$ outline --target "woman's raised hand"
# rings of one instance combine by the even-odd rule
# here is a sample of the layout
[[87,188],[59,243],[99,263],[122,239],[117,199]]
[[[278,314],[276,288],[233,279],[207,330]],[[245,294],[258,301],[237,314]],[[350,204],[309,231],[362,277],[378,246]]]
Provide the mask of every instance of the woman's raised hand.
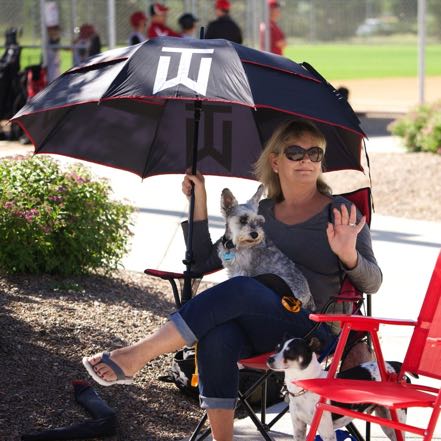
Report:
[[338,257],[343,264],[349,269],[354,268],[357,264],[357,257],[356,244],[357,236],[364,226],[367,220],[364,215],[357,224],[356,218],[356,208],[353,203],[349,212],[346,205],[342,204],[340,210],[336,208],[333,209],[334,217],[334,223],[328,223],[327,232],[328,241],[332,250]]
[[187,169],[182,184],[182,190],[183,194],[189,198],[191,194],[192,183],[194,185],[195,203],[194,220],[202,220],[207,219],[208,215],[207,210],[207,198],[205,186],[205,180],[203,175],[198,171],[193,176],[190,169]]

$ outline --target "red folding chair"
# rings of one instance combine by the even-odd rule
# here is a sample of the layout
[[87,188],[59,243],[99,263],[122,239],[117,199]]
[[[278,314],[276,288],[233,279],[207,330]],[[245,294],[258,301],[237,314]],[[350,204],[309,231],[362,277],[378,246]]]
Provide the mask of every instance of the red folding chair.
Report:
[[[269,432],[274,425],[289,409],[288,403],[277,415],[267,422],[267,394],[268,382],[271,376],[279,374],[269,369],[266,364],[267,359],[273,353],[265,353],[249,358],[239,360],[239,364],[248,369],[253,369],[262,374],[244,393],[239,391],[237,409],[243,407],[246,412],[266,441],[272,441]],[[354,315],[359,312],[363,304],[363,294],[356,290],[349,280],[344,279],[340,292],[330,299],[321,312],[326,314],[334,305],[344,302],[352,303],[351,311]],[[366,187],[341,195],[355,204],[361,213],[366,216],[367,225],[370,225],[371,217],[371,189]],[[180,273],[146,269],[144,273],[169,281],[172,287],[175,301],[177,307],[181,307],[184,275]],[[200,441],[206,438],[210,433],[209,427],[204,429],[208,414],[205,412],[188,441]],[[250,397],[260,388],[261,393],[260,402],[260,409],[256,413],[250,401]],[[319,357],[320,361],[333,352],[337,343],[337,338],[332,345],[325,348]],[[193,274],[192,295],[196,295],[197,289],[203,275]],[[359,439],[363,438],[352,424],[348,430]],[[350,336],[353,342],[363,337],[366,334],[354,333]],[[370,315],[370,303],[368,297],[367,314]]]
[[[410,432],[423,437],[423,441],[431,441],[441,409],[441,388],[419,384],[406,383],[405,373],[417,374],[436,380],[441,380],[441,254],[440,251],[417,321],[356,316],[329,315],[311,314],[311,319],[318,322],[341,322],[342,331],[327,378],[321,379],[297,381],[296,384],[321,396],[311,426],[307,441],[313,441],[324,410],[379,424],[394,429],[398,441],[403,441],[403,432]],[[350,331],[354,329],[370,333],[382,380],[377,382],[357,380],[347,380],[334,378]],[[391,375],[386,372],[384,360],[378,336],[379,327],[384,324],[407,326],[415,326],[402,367],[398,375]],[[426,425],[415,426],[398,422],[397,410],[413,408],[413,407],[430,408],[432,409]],[[371,415],[340,407],[338,403],[368,403],[385,407],[390,411],[391,419]],[[329,399],[334,402],[329,405]]]

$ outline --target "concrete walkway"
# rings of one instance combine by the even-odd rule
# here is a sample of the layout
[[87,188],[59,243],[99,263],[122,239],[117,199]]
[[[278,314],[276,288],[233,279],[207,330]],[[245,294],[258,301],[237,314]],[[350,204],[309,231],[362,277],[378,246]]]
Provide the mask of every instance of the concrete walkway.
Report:
[[[384,282],[379,292],[373,296],[373,315],[416,319],[423,299],[436,258],[441,247],[441,223],[418,221],[374,214],[372,225],[373,248],[384,274]],[[183,271],[182,259],[184,252],[180,221],[187,217],[187,203],[180,190],[181,176],[159,176],[142,181],[137,177],[129,173],[97,165],[91,165],[93,172],[110,180],[116,199],[125,198],[138,208],[133,230],[132,249],[123,261],[127,270],[142,271],[147,267],[175,271]],[[386,358],[390,360],[402,360],[409,341],[410,331],[401,327],[391,327],[380,330]],[[234,179],[208,177],[206,178],[208,195],[219,195],[225,186],[229,186],[240,200],[247,199],[256,190],[257,182]],[[208,199],[211,237],[216,238],[223,234],[223,221],[219,213],[219,199],[215,196]],[[396,138],[379,136],[369,140],[367,145],[368,151],[404,151]],[[259,440],[263,439],[249,420],[245,419],[236,422],[236,440]],[[292,434],[289,416],[285,417],[274,427],[273,440],[291,440]],[[32,151],[32,148],[0,141],[0,156]],[[408,418],[409,423],[418,423],[427,414],[426,410],[410,410]],[[213,281],[222,281],[226,277],[222,271],[206,279]],[[373,425],[373,438],[384,438],[382,431]],[[441,439],[441,424],[437,424],[436,439]],[[58,157],[66,165],[73,161],[68,158]],[[277,407],[270,410],[276,413]]]

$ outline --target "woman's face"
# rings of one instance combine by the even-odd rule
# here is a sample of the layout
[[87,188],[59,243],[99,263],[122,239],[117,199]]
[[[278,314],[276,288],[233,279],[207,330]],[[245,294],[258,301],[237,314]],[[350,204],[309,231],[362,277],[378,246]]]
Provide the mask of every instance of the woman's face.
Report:
[[288,146],[299,146],[306,150],[319,145],[318,141],[311,133],[304,133],[300,138],[289,138],[284,144],[281,154],[273,154],[271,160],[271,165],[274,172],[278,174],[283,189],[284,184],[315,184],[321,172],[321,161],[314,163],[306,153],[302,159],[297,161],[288,158],[284,153]]

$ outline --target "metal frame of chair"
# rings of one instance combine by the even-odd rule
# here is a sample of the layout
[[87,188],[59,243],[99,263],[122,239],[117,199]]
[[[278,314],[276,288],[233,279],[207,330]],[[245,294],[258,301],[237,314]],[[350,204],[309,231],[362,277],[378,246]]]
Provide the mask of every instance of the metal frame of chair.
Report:
[[[268,433],[271,429],[283,416],[289,409],[288,403],[274,418],[267,422],[267,387],[269,378],[276,374],[267,367],[266,362],[271,353],[266,353],[238,361],[244,367],[261,372],[262,376],[244,393],[239,391],[237,409],[242,406],[261,434],[266,441],[273,441]],[[344,279],[340,293],[330,299],[321,312],[326,313],[333,304],[340,302],[349,302],[353,303],[352,313],[357,314],[363,304],[363,295],[355,289],[348,279]],[[176,306],[180,307],[182,303],[182,297],[184,274],[150,269],[146,269],[144,273],[168,281],[171,285]],[[366,187],[341,195],[355,204],[361,213],[365,215],[368,225],[370,225],[371,215],[371,195],[370,188]],[[203,429],[208,417],[205,411],[188,441],[203,441],[210,433],[210,428]],[[249,401],[249,397],[261,386],[261,396],[260,419]],[[199,284],[204,275],[193,273],[192,295],[196,295]],[[337,342],[337,338],[330,347],[325,348],[319,358],[322,360],[334,351]],[[360,440],[364,439],[352,423],[348,428],[349,432]],[[370,315],[370,302],[368,297],[366,314]]]
[[[406,373],[418,374],[431,379],[441,380],[441,289],[441,250],[440,252],[417,320],[388,319],[369,317],[334,315],[327,316],[315,314],[311,315],[311,319],[318,322],[340,321],[343,328],[327,378],[321,379],[297,381],[296,384],[321,396],[311,426],[307,441],[313,441],[324,410],[379,424],[394,429],[398,441],[403,441],[403,431],[420,435],[424,441],[431,441],[441,409],[441,387],[434,387],[421,384],[411,384],[406,381]],[[382,380],[377,382],[358,380],[347,380],[335,378],[340,358],[343,352],[350,330],[358,330],[370,333]],[[378,335],[380,325],[414,326],[414,330],[399,375],[393,375],[386,372],[384,359]],[[396,410],[414,408],[412,407],[433,408],[426,427],[415,426],[399,422]],[[339,406],[338,403],[368,403],[384,406],[390,411],[391,419],[375,416]],[[333,400],[331,405],[328,400]]]

